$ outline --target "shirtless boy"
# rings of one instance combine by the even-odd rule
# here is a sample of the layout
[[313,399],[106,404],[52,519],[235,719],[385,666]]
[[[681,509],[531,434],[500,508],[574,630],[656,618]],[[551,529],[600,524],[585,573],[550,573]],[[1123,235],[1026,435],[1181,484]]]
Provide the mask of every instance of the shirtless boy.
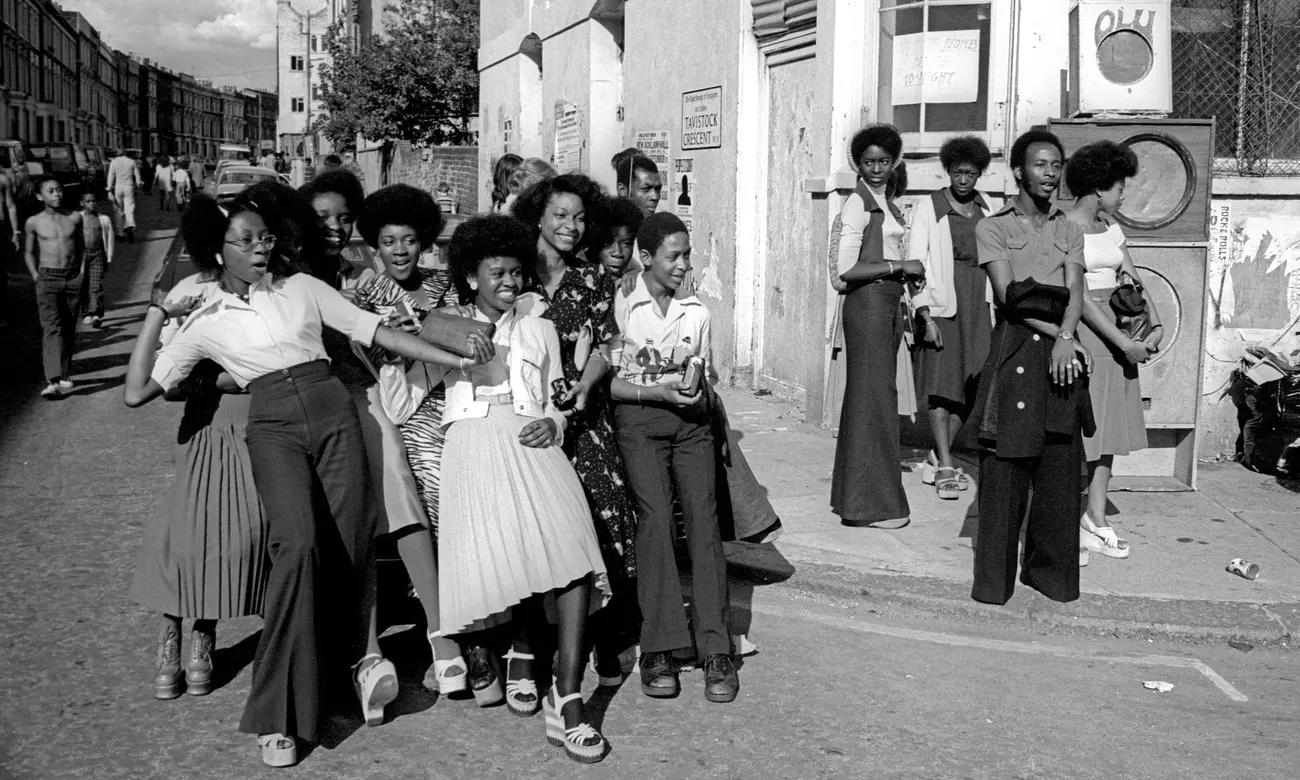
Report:
[[27,220],[25,227],[26,252],[25,258],[28,269],[36,285],[37,300],[43,334],[42,347],[44,369],[48,384],[40,393],[45,399],[56,399],[74,386],[70,378],[70,365],[74,348],[84,256],[83,215],[79,212],[62,209],[63,189],[53,176],[42,175],[34,182],[38,199],[43,205],[43,210]]

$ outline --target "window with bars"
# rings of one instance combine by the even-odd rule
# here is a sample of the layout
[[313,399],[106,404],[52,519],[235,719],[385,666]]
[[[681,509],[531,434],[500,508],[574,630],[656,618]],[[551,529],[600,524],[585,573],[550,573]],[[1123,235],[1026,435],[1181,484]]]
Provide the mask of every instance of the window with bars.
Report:
[[1173,116],[1216,119],[1214,172],[1247,176],[1300,176],[1300,0],[1173,0],[1172,17]]

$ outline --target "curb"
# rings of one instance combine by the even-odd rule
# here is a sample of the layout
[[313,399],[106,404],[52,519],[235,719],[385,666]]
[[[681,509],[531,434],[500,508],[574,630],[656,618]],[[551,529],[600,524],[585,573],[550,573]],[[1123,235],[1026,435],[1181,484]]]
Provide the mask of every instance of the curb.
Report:
[[1291,649],[1291,625],[1300,626],[1300,604],[1231,602],[1083,594],[1078,601],[1066,604],[1055,602],[1021,584],[1009,604],[998,607],[971,600],[969,584],[928,577],[805,561],[790,563],[775,546],[728,542],[726,548],[729,573],[757,584],[781,584],[807,592],[934,616],[958,617],[991,623],[1010,624],[1058,633],[1199,645],[1239,643],[1255,647]]

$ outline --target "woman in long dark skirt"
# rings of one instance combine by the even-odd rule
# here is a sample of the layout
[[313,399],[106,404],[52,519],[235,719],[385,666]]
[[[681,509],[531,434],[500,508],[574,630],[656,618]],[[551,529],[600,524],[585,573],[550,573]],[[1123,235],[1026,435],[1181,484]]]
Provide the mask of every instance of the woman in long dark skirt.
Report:
[[851,154],[858,171],[857,187],[842,209],[838,256],[839,279],[846,284],[842,309],[846,370],[846,381],[837,441],[831,500],[832,509],[846,526],[898,529],[910,523],[910,510],[901,480],[897,381],[898,351],[904,334],[900,305],[905,283],[925,278],[921,262],[903,260],[904,230],[900,213],[887,193],[890,177],[902,156],[902,139],[891,125],[872,125],[857,132],[851,142]]

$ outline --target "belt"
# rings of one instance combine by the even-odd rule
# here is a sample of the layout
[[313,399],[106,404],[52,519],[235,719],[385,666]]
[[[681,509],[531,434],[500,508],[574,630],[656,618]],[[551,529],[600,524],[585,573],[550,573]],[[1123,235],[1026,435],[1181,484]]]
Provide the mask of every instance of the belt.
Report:
[[295,379],[331,376],[331,372],[328,360],[320,359],[299,364],[283,369],[278,369],[252,380],[247,387],[250,392],[271,387],[282,382],[292,383]]
[[487,403],[491,405],[500,405],[513,406],[513,394],[507,393],[502,394],[481,396],[474,399],[478,402]]

